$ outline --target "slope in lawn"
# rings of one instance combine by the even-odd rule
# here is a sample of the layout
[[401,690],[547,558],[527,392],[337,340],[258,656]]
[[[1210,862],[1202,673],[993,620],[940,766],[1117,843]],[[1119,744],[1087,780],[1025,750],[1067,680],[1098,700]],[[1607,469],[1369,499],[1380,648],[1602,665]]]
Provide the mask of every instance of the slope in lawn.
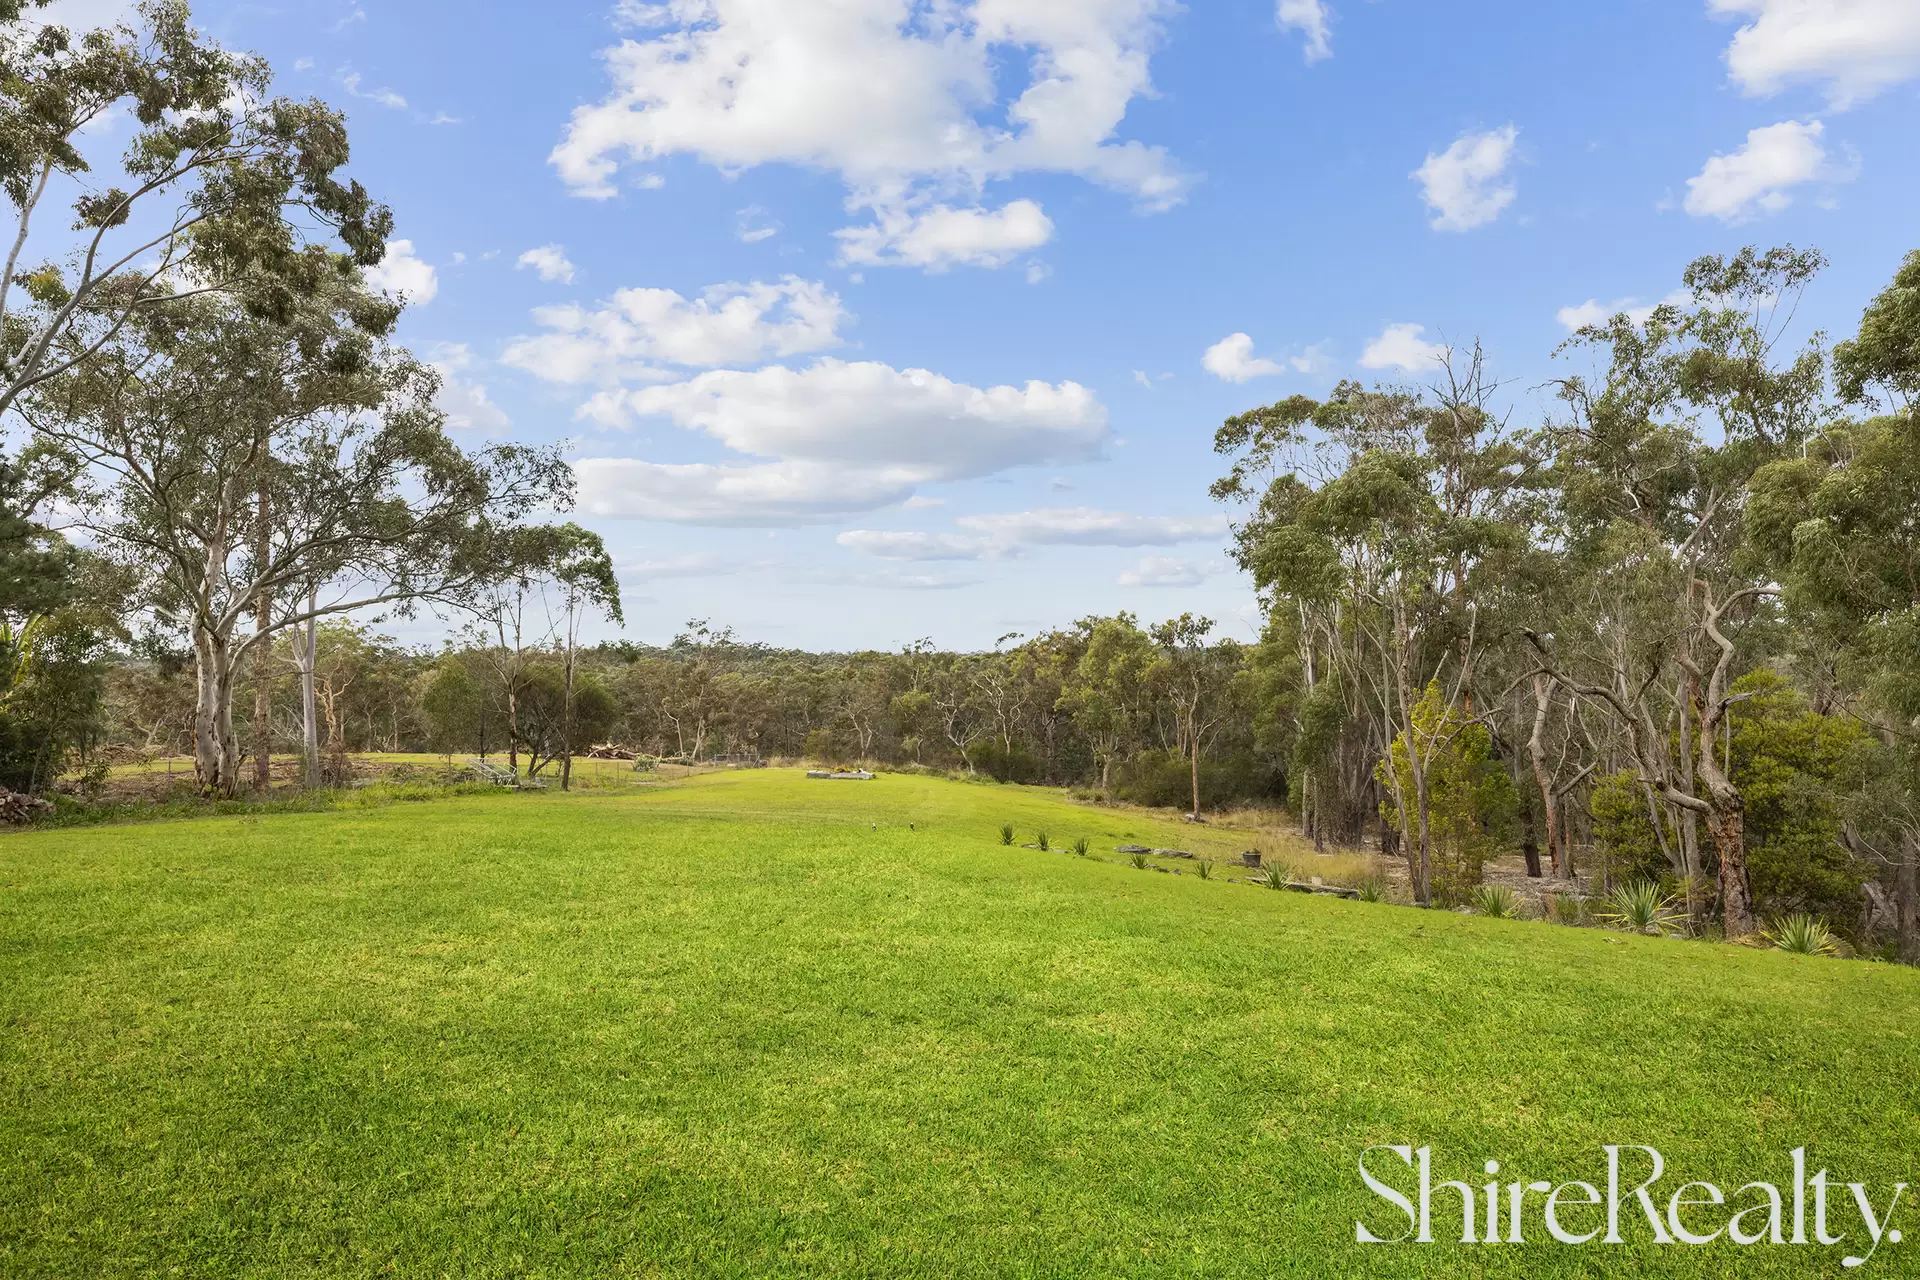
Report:
[[[1497,1157],[1510,1177],[1605,1182],[1602,1143],[1652,1143],[1689,1179],[1785,1182],[1794,1146],[1883,1199],[1914,1170],[1917,975],[1905,970],[1318,899],[998,845],[1000,822],[1065,841],[1172,843],[1194,832],[1064,803],[1046,793],[895,777],[844,785],[759,773],[718,776],[638,795],[514,795],[379,810],[21,836],[1,842],[0,1275],[754,1276],[1839,1274],[1840,1248],[1654,1248],[1644,1227],[1626,1245],[1570,1247],[1529,1245],[1359,1248],[1356,1215],[1393,1235],[1397,1214],[1362,1188],[1354,1162],[1369,1144],[1432,1144],[1439,1176],[1486,1182],[1480,1161]],[[1901,1275],[1914,1255],[1886,1244],[1871,1268]]]

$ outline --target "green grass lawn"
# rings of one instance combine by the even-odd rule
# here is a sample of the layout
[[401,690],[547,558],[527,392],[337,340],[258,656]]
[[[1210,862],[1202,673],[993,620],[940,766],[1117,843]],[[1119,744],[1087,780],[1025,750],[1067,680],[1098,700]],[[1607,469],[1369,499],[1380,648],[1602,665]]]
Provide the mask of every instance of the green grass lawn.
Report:
[[[1355,1216],[1392,1230],[1396,1215],[1361,1187],[1354,1161],[1368,1144],[1432,1144],[1444,1177],[1477,1176],[1485,1158],[1536,1179],[1603,1181],[1602,1143],[1653,1143],[1688,1178],[1783,1181],[1792,1147],[1884,1197],[1919,1172],[1920,972],[1308,897],[1121,866],[1113,844],[1193,841],[1194,829],[1065,803],[1051,793],[891,776],[855,785],[762,770],[637,791],[479,797],[368,810],[43,833],[0,839],[0,1276],[1314,1276],[1841,1275],[1841,1249],[1624,1245],[1357,1247]],[[1001,821],[1066,842],[1086,834],[1109,862],[999,846]],[[1854,1274],[1920,1275],[1920,1212],[1900,1208],[1909,1238]]]

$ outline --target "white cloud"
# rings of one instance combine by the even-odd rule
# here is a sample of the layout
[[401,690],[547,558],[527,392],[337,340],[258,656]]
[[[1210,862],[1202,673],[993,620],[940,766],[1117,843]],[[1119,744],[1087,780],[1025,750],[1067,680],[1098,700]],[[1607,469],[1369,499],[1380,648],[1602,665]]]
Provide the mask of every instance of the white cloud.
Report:
[[741,242],[749,244],[759,243],[778,235],[782,225],[768,216],[765,210],[757,206],[750,206],[737,212],[737,237]]
[[389,241],[386,255],[382,262],[364,272],[368,284],[374,289],[404,298],[413,305],[426,305],[438,295],[437,269],[416,255],[413,241],[401,239]]
[[543,281],[551,282],[572,283],[576,273],[575,265],[567,258],[563,245],[549,244],[526,251],[519,258],[515,269],[534,269]]
[[384,87],[366,91],[362,90],[363,77],[357,72],[342,72],[340,79],[341,84],[351,96],[362,99],[372,101],[381,106],[391,109],[406,109],[409,105],[406,99],[396,91]]
[[1442,345],[1429,343],[1423,340],[1424,326],[1410,323],[1399,323],[1390,325],[1367,345],[1359,361],[1363,367],[1376,370],[1393,368],[1408,372],[1428,372],[1445,359],[1449,349]]
[[881,207],[872,226],[846,228],[834,233],[841,242],[839,261],[846,265],[909,266],[940,273],[953,266],[1000,267],[1051,241],[1054,225],[1038,204],[1025,199],[1013,201],[997,211],[936,205],[919,212]]
[[1517,189],[1511,181],[1503,181],[1515,152],[1518,128],[1511,124],[1497,130],[1460,136],[1445,152],[1428,155],[1424,164],[1411,175],[1421,184],[1423,198],[1436,215],[1431,225],[1439,231],[1466,231],[1492,222],[1516,199]]
[[464,344],[450,343],[437,345],[430,353],[430,365],[440,376],[443,383],[436,403],[447,416],[447,426],[460,430],[476,430],[495,435],[511,427],[510,419],[491,399],[485,386],[464,381],[459,375],[473,364],[470,348]]
[[1277,21],[1283,30],[1300,30],[1305,37],[1304,57],[1308,65],[1331,56],[1331,13],[1324,0],[1277,0]]
[[1083,508],[1045,508],[1013,513],[971,515],[958,518],[957,525],[1007,546],[1034,545],[1071,545],[1119,547],[1161,546],[1224,537],[1230,526],[1222,516],[1162,517],[1109,512]]
[[906,531],[898,532],[856,530],[841,533],[836,540],[840,545],[884,559],[904,561],[967,561],[1002,557],[1017,553],[1017,548],[1007,547],[987,538],[974,536]]
[[711,464],[660,464],[629,459],[590,459],[579,464],[582,508],[592,514],[719,524],[783,524],[875,509],[904,502],[923,484],[979,478],[1019,466],[1093,459],[1107,438],[1107,412],[1092,392],[1072,382],[976,388],[921,370],[824,359],[803,370],[774,365],[754,372],[714,371],[671,385],[602,393],[583,413],[611,423],[655,415],[712,438],[736,454],[772,461]]
[[1736,32],[1726,56],[1731,76],[1748,94],[1769,95],[1794,82],[1825,81],[1834,110],[1844,109],[1920,73],[1920,5],[1911,0],[1708,0],[1710,13],[1753,18]]
[[1693,216],[1712,216],[1731,223],[1744,222],[1764,213],[1777,213],[1792,204],[1791,188],[1818,180],[1844,180],[1851,175],[1830,166],[1822,140],[1825,125],[1817,120],[1806,122],[1788,121],[1750,131],[1744,145],[1733,153],[1710,157],[1699,175],[1687,181],[1688,192],[1683,207]]
[[622,580],[643,582],[678,578],[731,576],[749,568],[747,562],[709,552],[667,557],[615,562],[615,572]]
[[1162,556],[1148,556],[1121,573],[1117,581],[1119,585],[1129,587],[1192,587],[1202,584],[1208,575],[1206,567],[1194,561]]
[[1245,333],[1237,332],[1216,343],[1203,354],[1202,363],[1205,369],[1221,380],[1236,383],[1243,383],[1255,378],[1278,375],[1285,371],[1281,365],[1269,359],[1252,357],[1253,339]]
[[1589,299],[1581,304],[1561,308],[1556,314],[1557,321],[1569,330],[1574,331],[1593,325],[1605,324],[1616,315],[1624,314],[1636,325],[1644,325],[1659,305],[1668,305],[1683,308],[1692,303],[1692,295],[1683,289],[1670,294],[1657,303],[1641,304],[1637,298],[1630,297],[1603,304],[1596,299]]
[[538,308],[534,319],[552,332],[516,340],[505,353],[504,361],[550,381],[579,384],[660,378],[660,366],[708,367],[812,353],[843,345],[838,327],[851,319],[838,297],[823,284],[789,276],[776,283],[714,285],[693,301],[667,289],[624,289],[593,311],[576,304]]
[[37,12],[30,8],[23,14],[23,21],[67,28],[76,33],[134,20],[135,14],[135,0],[56,0],[45,9]]
[[902,505],[905,509],[930,509],[943,507],[947,504],[945,499],[936,498],[919,495],[915,495],[905,501]]
[[1152,90],[1148,64],[1174,0],[949,0],[925,6],[894,0],[822,0],[812,3],[770,3],[766,0],[674,0],[625,8],[628,23],[655,31],[604,53],[613,88],[603,101],[578,108],[551,160],[576,194],[608,199],[621,164],[685,154],[727,171],[781,162],[833,171],[847,184],[850,207],[876,209],[881,240],[871,251],[883,260],[912,260],[886,228],[904,218],[910,228],[956,193],[977,197],[987,182],[1025,172],[1069,173],[1127,192],[1148,210],[1177,204],[1190,184],[1161,148],[1115,139],[1130,103]]

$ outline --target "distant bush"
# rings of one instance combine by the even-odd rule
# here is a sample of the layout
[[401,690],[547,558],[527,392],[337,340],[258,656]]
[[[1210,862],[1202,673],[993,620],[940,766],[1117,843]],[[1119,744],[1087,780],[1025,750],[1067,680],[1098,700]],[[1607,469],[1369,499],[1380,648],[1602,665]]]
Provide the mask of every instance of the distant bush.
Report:
[[986,742],[975,747],[971,753],[975,768],[1000,782],[1022,784],[1033,784],[1042,781],[1044,771],[1042,763],[1037,756],[1017,745],[1008,751],[1000,742]]

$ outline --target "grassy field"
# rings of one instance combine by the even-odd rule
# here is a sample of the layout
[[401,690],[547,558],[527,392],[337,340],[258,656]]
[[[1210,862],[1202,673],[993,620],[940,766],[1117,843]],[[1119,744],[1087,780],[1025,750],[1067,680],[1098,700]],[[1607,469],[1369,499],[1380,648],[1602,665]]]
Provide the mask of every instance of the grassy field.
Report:
[[[1650,1246],[1495,1246],[1357,1247],[1357,1215],[1391,1232],[1395,1216],[1361,1187],[1354,1161],[1370,1143],[1432,1144],[1440,1177],[1478,1176],[1482,1159],[1537,1179],[1604,1181],[1602,1143],[1652,1143],[1690,1179],[1785,1181],[1788,1150],[1804,1145],[1842,1181],[1913,1181],[1920,1126],[1920,972],[1308,897],[1122,866],[1111,846],[1229,840],[1138,815],[1071,806],[1049,792],[896,777],[843,785],[765,771],[582,794],[506,794],[376,809],[27,834],[0,840],[0,1276],[515,1276],[1330,1276],[1841,1275],[1841,1249]],[[1000,846],[999,823],[1094,842],[1107,861]],[[1903,1204],[1906,1250],[1887,1245],[1863,1274],[1920,1274],[1920,1213]]]

